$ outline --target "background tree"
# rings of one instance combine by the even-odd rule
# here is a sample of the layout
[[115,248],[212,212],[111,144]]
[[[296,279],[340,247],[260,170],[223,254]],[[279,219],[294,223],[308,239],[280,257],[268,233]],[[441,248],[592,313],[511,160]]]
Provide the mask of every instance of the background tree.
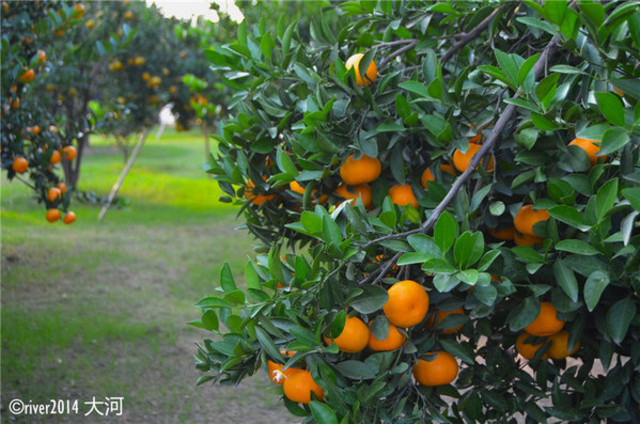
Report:
[[627,422],[639,419],[640,385],[640,284],[638,268],[640,241],[636,220],[640,210],[639,163],[640,81],[639,77],[640,15],[638,3],[554,2],[471,3],[375,2],[361,1],[315,9],[301,21],[285,15],[274,28],[247,18],[238,28],[236,41],[208,51],[207,58],[233,92],[234,115],[218,126],[219,153],[209,167],[230,200],[242,205],[247,228],[259,241],[256,260],[246,264],[246,291],[238,288],[228,266],[220,274],[221,295],[201,299],[202,319],[191,323],[221,336],[200,345],[195,366],[208,374],[198,382],[236,383],[261,368],[283,386],[285,406],[295,415],[319,422],[469,422],[512,419],[521,412],[528,422],[545,422],[550,417],[568,422]]

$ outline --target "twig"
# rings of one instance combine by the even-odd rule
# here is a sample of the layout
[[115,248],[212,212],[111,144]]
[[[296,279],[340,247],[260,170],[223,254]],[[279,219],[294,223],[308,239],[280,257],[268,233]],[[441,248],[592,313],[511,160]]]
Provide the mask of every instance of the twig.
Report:
[[36,190],[36,187],[27,181],[28,180],[23,179],[20,175],[16,174],[15,177],[16,178],[23,183],[33,190]]
[[[365,249],[370,246],[385,240],[403,238],[412,234],[428,232],[446,208],[469,178],[485,155],[492,150],[500,134],[517,109],[515,105],[509,104],[502,113],[488,137],[486,141],[473,157],[466,170],[457,178],[449,191],[443,199],[433,211],[425,223],[422,224],[420,228],[402,233],[394,234],[378,238],[370,241],[364,244],[361,249]],[[533,67],[535,81],[541,76],[549,57],[552,55],[560,41],[558,37],[554,36],[545,48]],[[519,93],[516,93],[514,98],[519,97]]]
[[380,62],[379,67],[380,68],[382,68],[388,63],[396,57],[412,49],[418,44],[418,40],[414,39],[404,47],[393,52],[387,56]]
[[378,44],[375,45],[374,48],[383,47],[392,47],[405,44],[409,44],[415,42],[417,43],[419,41],[416,39],[401,39],[403,40],[399,40],[388,42],[382,42]]
[[377,277],[373,281],[371,284],[374,285],[381,281],[381,280],[394,263],[399,259],[403,252],[398,252],[393,258],[385,262],[384,266],[380,267],[373,272],[369,277],[361,281],[359,284],[362,285],[366,284],[368,280],[370,280],[371,276],[377,273]]
[[440,60],[442,64],[446,63],[453,55],[457,50],[463,47],[478,36],[482,32],[488,27],[493,19],[502,9],[502,7],[497,8],[488,16],[482,21],[472,30],[467,33],[463,34],[458,42],[457,42],[447,50]]

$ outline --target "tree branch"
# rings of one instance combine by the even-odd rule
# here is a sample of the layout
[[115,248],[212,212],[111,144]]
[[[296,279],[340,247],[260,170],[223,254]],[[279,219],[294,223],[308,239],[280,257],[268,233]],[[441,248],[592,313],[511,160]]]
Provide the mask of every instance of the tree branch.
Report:
[[467,33],[461,35],[460,40],[450,47],[441,58],[441,63],[444,64],[452,57],[455,52],[463,47],[478,36],[482,32],[488,27],[493,19],[502,9],[502,7],[497,8],[488,16],[482,21],[472,30]]
[[383,266],[379,267],[374,271],[366,278],[359,282],[359,285],[363,285],[367,283],[374,275],[378,275],[371,284],[374,285],[381,281],[381,280],[394,263],[399,259],[402,254],[400,251],[389,260],[385,262]]
[[[385,240],[403,238],[412,234],[428,232],[443,212],[469,178],[481,161],[494,147],[500,134],[514,115],[517,108],[514,104],[509,104],[502,113],[488,137],[486,141],[474,156],[466,170],[457,178],[449,191],[443,199],[432,212],[429,218],[422,224],[420,228],[402,233],[394,234],[378,238],[365,243],[361,248],[364,249]],[[543,51],[533,67],[534,79],[537,81],[542,74],[549,58],[555,51],[560,41],[558,37],[554,36]],[[515,94],[514,98],[519,97],[519,92]]]
[[380,62],[379,67],[380,68],[382,68],[388,63],[396,57],[414,48],[418,44],[418,40],[416,39],[412,39],[414,40],[401,40],[404,41],[410,41],[406,46],[393,52],[387,56]]

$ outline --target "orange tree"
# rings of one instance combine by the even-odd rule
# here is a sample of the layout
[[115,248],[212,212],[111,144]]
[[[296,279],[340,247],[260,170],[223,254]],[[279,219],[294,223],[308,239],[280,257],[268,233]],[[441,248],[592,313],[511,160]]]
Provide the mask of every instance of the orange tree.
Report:
[[28,184],[35,192],[39,202],[43,202],[48,211],[46,217],[51,223],[63,218],[64,222],[70,224],[75,220],[75,214],[68,210],[70,193],[55,171],[58,164],[67,165],[73,163],[77,153],[72,141],[78,128],[73,126],[60,126],[65,114],[56,109],[50,110],[42,100],[39,86],[55,72],[56,62],[51,46],[66,36],[65,32],[77,27],[85,10],[81,7],[76,8],[73,4],[46,2],[10,2],[4,1],[0,12],[2,16],[2,127],[1,131],[2,165],[9,179],[17,178]]
[[236,383],[261,370],[283,386],[285,407],[308,422],[512,422],[519,413],[529,422],[627,422],[639,420],[640,384],[640,235],[636,221],[640,210],[640,71],[640,13],[637,2],[584,2],[348,2],[292,17],[273,27],[244,21],[238,28],[236,40],[208,53],[214,71],[232,80],[234,115],[218,126],[219,153],[209,165],[225,194],[223,199],[241,204],[247,228],[258,240],[256,259],[247,263],[240,288],[227,264],[222,268],[218,292],[197,302],[203,316],[192,324],[215,334],[199,345],[195,366],[206,374],[198,382]]

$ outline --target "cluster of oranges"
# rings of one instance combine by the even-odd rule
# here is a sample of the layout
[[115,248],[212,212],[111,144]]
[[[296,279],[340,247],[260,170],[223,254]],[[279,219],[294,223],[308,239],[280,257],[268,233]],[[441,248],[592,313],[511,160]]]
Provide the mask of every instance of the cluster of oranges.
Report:
[[[406,280],[395,283],[388,290],[388,299],[383,308],[383,312],[389,323],[388,332],[384,339],[376,338],[368,325],[356,316],[346,316],[343,331],[336,337],[324,337],[326,344],[335,344],[341,352],[352,354],[358,353],[368,348],[376,352],[393,351],[401,348],[407,342],[407,329],[422,323],[429,314],[429,296],[424,287],[412,280]],[[267,366],[270,379],[274,382],[283,385],[285,396],[293,402],[310,403],[312,391],[318,400],[324,399],[324,391],[313,379],[309,371],[296,367],[290,367],[283,371],[283,365],[269,360]],[[425,359],[418,359],[413,368],[413,375],[418,383],[425,386],[435,386],[446,385],[454,381],[459,371],[458,363],[454,356],[444,351],[424,352]],[[426,329],[437,330],[438,323],[448,316],[454,314],[463,314],[462,307],[451,311],[435,311],[426,321]],[[461,329],[461,326],[440,331],[445,334],[451,334]],[[288,351],[280,351],[284,356],[291,357],[296,352]]]
[[541,359],[564,359],[578,351],[580,347],[580,342],[576,343],[572,350],[569,350],[569,333],[563,330],[565,322],[557,318],[557,311],[551,302],[542,302],[540,306],[540,312],[534,321],[526,327],[524,332],[520,334],[516,341],[516,351],[523,357],[529,360],[533,359],[538,351],[547,344],[549,343],[548,349],[542,354]]

